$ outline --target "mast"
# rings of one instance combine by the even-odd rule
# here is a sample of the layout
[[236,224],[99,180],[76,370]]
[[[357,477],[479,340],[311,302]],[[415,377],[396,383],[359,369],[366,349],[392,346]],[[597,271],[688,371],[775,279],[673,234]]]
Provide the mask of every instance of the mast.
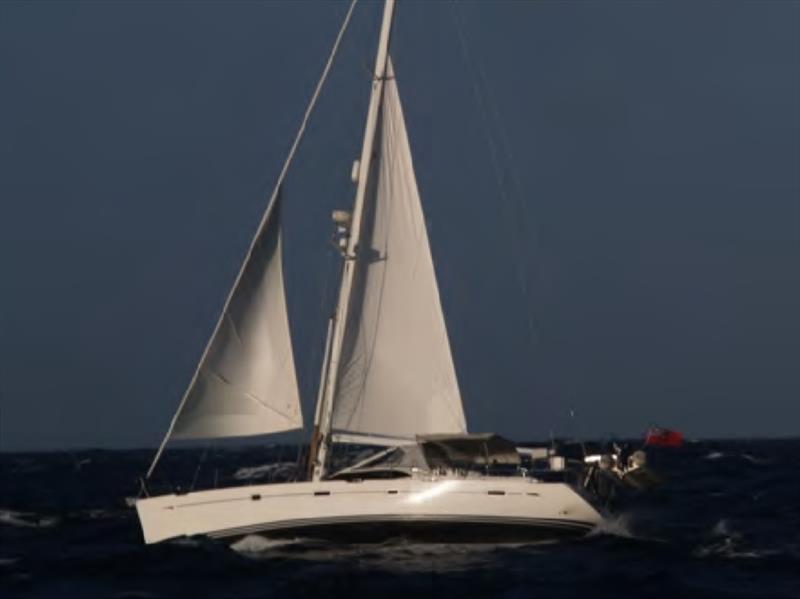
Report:
[[308,458],[306,463],[307,475],[309,479],[313,476],[315,457],[317,455],[320,439],[320,429],[321,409],[323,402],[325,392],[331,345],[332,341],[332,332],[334,324],[334,316],[332,315],[328,320],[324,352],[320,375],[320,381],[317,398]]
[[383,89],[388,55],[388,50],[395,0],[386,0],[384,9],[362,149],[359,165],[357,187],[353,210],[351,230],[346,249],[338,302],[333,318],[332,335],[329,358],[324,379],[320,381],[320,385],[324,385],[320,403],[317,407],[318,418],[311,441],[309,460],[309,467],[312,471],[312,480],[317,481],[323,476],[327,454],[331,441],[330,436],[332,412],[347,315],[349,307],[362,220],[363,210]]

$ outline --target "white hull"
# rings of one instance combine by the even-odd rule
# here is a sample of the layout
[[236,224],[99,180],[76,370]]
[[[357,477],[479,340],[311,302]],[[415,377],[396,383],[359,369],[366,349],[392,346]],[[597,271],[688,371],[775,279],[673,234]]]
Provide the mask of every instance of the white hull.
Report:
[[177,537],[203,535],[215,538],[233,537],[253,533],[275,536],[289,536],[360,541],[377,541],[394,536],[408,536],[424,540],[493,541],[513,541],[584,534],[601,522],[602,516],[568,484],[537,482],[522,477],[430,478],[412,478],[386,480],[299,482],[229,488],[147,498],[137,501],[136,506],[146,543],[155,543]]

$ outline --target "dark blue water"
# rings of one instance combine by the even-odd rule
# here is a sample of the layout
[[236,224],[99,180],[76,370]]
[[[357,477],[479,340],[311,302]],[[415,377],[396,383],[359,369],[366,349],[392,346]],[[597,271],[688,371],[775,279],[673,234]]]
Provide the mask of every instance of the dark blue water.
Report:
[[[328,597],[332,596],[423,597],[760,597],[800,598],[800,441],[698,442],[681,449],[651,453],[651,463],[670,481],[663,497],[623,513],[598,533],[577,541],[511,546],[416,545],[398,541],[378,546],[340,546],[303,541],[275,542],[253,535],[232,545],[191,540],[144,547],[134,512],[124,502],[139,491],[136,481],[152,455],[150,451],[98,451],[0,455],[0,597],[156,598],[161,597]],[[172,451],[163,465],[171,480],[204,486],[281,479],[292,471],[291,449],[271,448],[207,452],[198,471],[201,452]],[[272,461],[285,464],[277,468],[257,468]]]

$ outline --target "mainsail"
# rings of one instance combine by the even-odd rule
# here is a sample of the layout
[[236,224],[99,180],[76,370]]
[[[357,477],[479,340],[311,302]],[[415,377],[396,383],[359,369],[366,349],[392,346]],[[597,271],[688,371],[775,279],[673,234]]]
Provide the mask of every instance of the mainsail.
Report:
[[357,255],[352,293],[345,329],[333,408],[332,429],[342,431],[410,438],[417,434],[466,432],[466,424],[448,339],[401,105],[392,65],[389,59],[375,144],[376,152],[371,164]]
[[270,208],[232,291],[218,324],[173,422],[172,436],[178,438],[211,438],[256,435],[302,428],[302,419],[289,328],[282,273],[279,201],[278,196]]

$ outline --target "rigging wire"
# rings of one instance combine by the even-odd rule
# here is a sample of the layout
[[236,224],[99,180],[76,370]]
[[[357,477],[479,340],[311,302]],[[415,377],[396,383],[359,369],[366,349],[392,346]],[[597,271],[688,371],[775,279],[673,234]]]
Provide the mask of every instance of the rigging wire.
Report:
[[198,480],[201,469],[206,460],[210,448],[210,444],[206,444],[202,453],[189,488],[190,492],[194,490]]
[[[457,0],[453,0],[451,5],[457,35],[464,63],[472,72],[472,90],[482,118],[484,131],[486,135],[492,168],[500,194],[500,208],[505,217],[510,223],[512,248],[517,256],[527,256],[529,252],[524,251],[523,240],[530,239],[533,243],[535,253],[538,249],[538,236],[529,226],[529,218],[527,206],[522,198],[522,188],[517,175],[507,133],[499,114],[484,72],[480,64],[470,51],[465,29],[465,18]],[[539,273],[532,261],[517,260],[516,276],[526,308],[531,304],[529,277],[529,271],[533,271],[534,280],[538,278]],[[535,313],[531,310],[526,310],[527,322],[527,340],[532,350],[536,343],[538,329]]]
[[233,297],[258,240],[265,227],[279,194],[290,165],[302,140],[311,115],[327,78],[345,32],[349,24],[357,0],[351,0],[348,9],[316,86],[307,106],[302,120],[275,184],[268,203],[248,251],[226,300],[223,310],[190,383],[182,398],[178,408],[146,474],[145,480],[150,478],[171,436],[180,414],[199,373],[202,364]]
[[[504,210],[511,209],[514,213],[510,215],[513,247],[517,256],[527,256],[528,252],[523,251],[523,240],[529,239],[534,255],[539,255],[540,240],[533,221],[529,220],[528,207],[523,198],[523,188],[517,175],[518,169],[514,168],[514,158],[506,129],[500,116],[484,71],[479,63],[470,53],[465,31],[465,18],[458,4],[458,0],[452,0],[453,14],[462,54],[466,64],[473,70],[473,91],[481,111],[488,140],[492,166],[499,187]],[[542,290],[548,282],[534,258],[526,263],[518,262],[517,276],[526,306],[532,304],[528,275],[532,275],[534,287]],[[541,336],[541,328],[538,324],[536,313],[531,308],[527,313],[528,341],[532,352]],[[574,433],[574,409],[569,407],[572,428]],[[505,176],[502,167],[503,163],[510,165]],[[496,139],[493,132],[498,132],[500,139]]]

